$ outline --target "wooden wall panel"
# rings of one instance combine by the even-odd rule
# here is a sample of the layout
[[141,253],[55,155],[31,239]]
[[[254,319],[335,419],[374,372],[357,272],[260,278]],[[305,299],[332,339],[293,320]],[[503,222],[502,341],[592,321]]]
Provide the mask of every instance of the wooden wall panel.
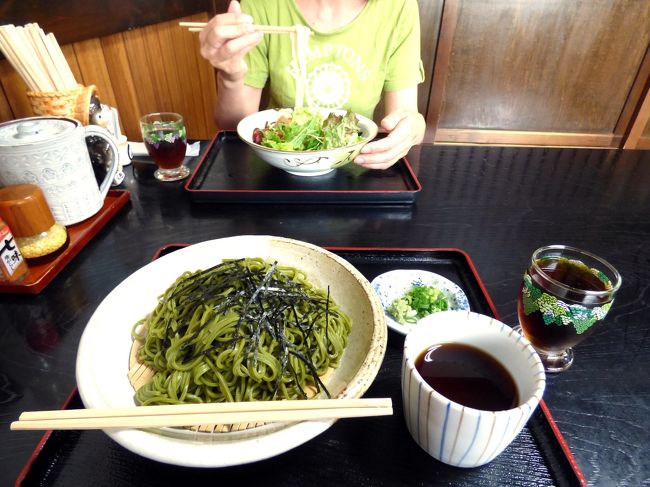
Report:
[[0,113],[0,122],[32,115],[31,105],[26,95],[27,86],[8,61],[3,58],[0,62],[0,80],[5,98],[5,105],[10,108],[10,112],[4,111]]
[[[8,100],[0,84],[0,120],[12,118],[12,114],[11,107],[9,104]],[[0,71],[2,68],[0,65]]]
[[99,39],[91,39],[91,40],[79,42],[73,45],[74,54],[79,68],[80,76],[76,78],[78,82],[86,86],[94,85],[97,86],[97,95],[102,102],[113,106],[118,106],[115,97],[104,54],[101,43]]
[[123,35],[121,33],[102,38],[101,43],[107,70],[112,87],[115,99],[120,101],[115,104],[118,109],[121,130],[131,140],[139,140],[134,138],[139,132],[139,126],[136,117],[132,115],[139,113],[139,108],[137,100],[138,97],[125,46]]
[[453,129],[505,130],[605,134],[615,134],[617,123],[625,105],[650,41],[650,10],[647,2],[634,0],[494,0],[487,2],[476,0],[447,0],[445,9],[456,4],[459,10],[450,51],[449,70],[445,73],[443,102],[441,108],[438,128]]
[[418,108],[421,113],[426,113],[431,93],[431,81],[433,77],[435,57],[437,46],[442,12],[444,0],[418,0],[421,29],[421,54],[426,80],[419,86],[418,93]]
[[83,76],[80,68],[78,59],[77,59],[73,44],[66,44],[61,46],[61,48],[68,64],[76,80],[82,80]]
[[1,0],[0,5],[0,19],[3,24],[23,25],[34,21],[48,32],[54,32],[60,44],[68,44],[90,39],[103,37],[148,25],[151,25],[202,12],[225,10],[224,4],[227,0],[153,0]]
[[[145,113],[157,111],[176,111],[184,116],[189,138],[210,139],[217,130],[213,118],[213,108],[216,102],[216,86],[213,68],[199,54],[198,35],[178,26],[178,19],[100,38],[96,38],[61,46],[63,51],[77,81],[85,85],[96,85],[99,98],[102,102],[118,108],[122,130],[130,140],[141,140],[138,120]],[[32,116],[31,107],[25,93],[27,87],[6,60],[0,60],[0,80],[3,90],[4,98],[0,106],[0,121]],[[192,21],[206,21],[209,17],[207,12],[183,18]]]
[[[123,33],[125,53],[131,73],[132,82],[137,94],[137,112],[131,115],[136,119],[146,113],[158,111],[175,111],[184,115],[189,138],[211,138],[216,130],[212,114],[216,99],[216,86],[213,69],[199,54],[198,35],[179,27],[176,20]],[[192,21],[204,21],[208,19],[206,13],[184,19]],[[129,134],[130,139],[140,140],[139,135]],[[137,120],[131,120],[133,124],[137,125]]]
[[646,93],[646,95],[640,107],[635,120],[629,132],[628,139],[626,140],[624,148],[629,149],[650,149],[650,86]]

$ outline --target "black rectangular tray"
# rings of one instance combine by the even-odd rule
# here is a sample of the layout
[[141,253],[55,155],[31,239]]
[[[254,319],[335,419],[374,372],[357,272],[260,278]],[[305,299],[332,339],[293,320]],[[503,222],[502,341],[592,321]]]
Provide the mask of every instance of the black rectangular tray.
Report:
[[[401,399],[400,376],[403,336],[389,329],[386,354],[381,369],[365,397],[392,397],[394,416],[338,421],[325,432],[308,442],[276,457],[250,464],[217,469],[191,469],[159,463],[139,456],[121,447],[101,431],[51,431],[44,435],[16,482],[16,486],[74,486],[79,485],[110,486],[179,486],[190,481],[199,485],[218,485],[313,486],[433,486],[443,485],[466,486],[583,486],[587,483],[543,400],[521,433],[503,453],[487,465],[472,469],[461,469],[438,462],[423,451],[411,438],[404,424]],[[329,248],[328,249],[348,260],[370,280],[379,274],[394,269],[422,269],[436,272],[460,285],[467,295],[472,311],[498,318],[498,314],[469,256],[458,249]],[[80,408],[84,406],[74,390],[63,408]],[[154,258],[182,248],[185,244],[171,244],[159,249]]]
[[412,204],[422,187],[407,160],[403,158],[386,170],[368,170],[351,163],[323,176],[296,176],[271,166],[258,157],[250,147],[239,138],[236,132],[223,131],[216,134],[185,185],[185,189],[193,201],[201,203],[308,203],[331,204],[371,204],[394,205]]

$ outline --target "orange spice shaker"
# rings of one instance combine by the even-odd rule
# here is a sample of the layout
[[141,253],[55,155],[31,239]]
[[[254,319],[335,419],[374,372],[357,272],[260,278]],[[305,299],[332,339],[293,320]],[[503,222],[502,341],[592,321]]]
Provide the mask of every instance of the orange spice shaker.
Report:
[[12,234],[9,228],[4,221],[0,217],[0,281],[7,281],[11,282],[18,281],[24,278],[28,272],[28,268],[19,250]]
[[67,241],[67,231],[63,225],[56,223],[42,191],[36,184],[20,184],[5,187],[0,190],[0,215],[12,230],[18,247],[24,258],[29,259],[45,256],[59,250]]

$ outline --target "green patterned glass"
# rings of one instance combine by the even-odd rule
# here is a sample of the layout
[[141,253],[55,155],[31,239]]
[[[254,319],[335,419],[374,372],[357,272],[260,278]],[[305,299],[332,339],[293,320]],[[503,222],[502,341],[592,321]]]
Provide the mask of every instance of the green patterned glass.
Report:
[[518,300],[519,329],[533,345],[539,354],[547,372],[559,372],[567,369],[573,362],[573,348],[593,332],[595,325],[603,321],[612,305],[615,295],[621,284],[621,276],[613,266],[603,259],[586,251],[562,245],[554,245],[539,248],[533,253],[530,264],[524,274]]
[[187,142],[186,131],[182,115],[171,112],[161,112],[159,113],[151,113],[143,116],[140,121],[140,126],[144,144],[150,156],[159,167],[154,174],[155,178],[161,181],[176,181],[186,178],[190,173],[189,169],[183,164],[185,158]]

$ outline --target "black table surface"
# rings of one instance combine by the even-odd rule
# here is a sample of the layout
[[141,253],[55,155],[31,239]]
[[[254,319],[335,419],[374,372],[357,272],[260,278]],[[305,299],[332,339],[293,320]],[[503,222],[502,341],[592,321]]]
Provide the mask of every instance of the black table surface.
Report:
[[[160,183],[152,178],[152,166],[135,164],[125,167],[126,179],[118,189],[130,190],[131,200],[40,295],[0,294],[0,485],[11,485],[30,456],[43,432],[9,432],[9,425],[23,410],[58,409],[75,385],[75,362],[78,343],[87,321],[106,294],[131,273],[148,263],[158,248],[170,243],[193,243],[232,235],[263,234],[290,237],[323,246],[367,247],[460,248],[470,255],[504,322],[516,326],[516,298],[522,275],[532,251],[542,245],[558,243],[580,247],[607,258],[623,275],[623,285],[604,325],[576,349],[575,364],[566,372],[549,376],[545,400],[590,485],[650,486],[650,320],[648,316],[650,270],[650,152],[575,149],[434,146],[428,145],[413,148],[408,158],[423,186],[414,206],[379,206],[215,204],[192,203],[181,183]],[[92,484],[92,479],[79,479],[79,485]],[[345,485],[345,474],[338,485]]]

